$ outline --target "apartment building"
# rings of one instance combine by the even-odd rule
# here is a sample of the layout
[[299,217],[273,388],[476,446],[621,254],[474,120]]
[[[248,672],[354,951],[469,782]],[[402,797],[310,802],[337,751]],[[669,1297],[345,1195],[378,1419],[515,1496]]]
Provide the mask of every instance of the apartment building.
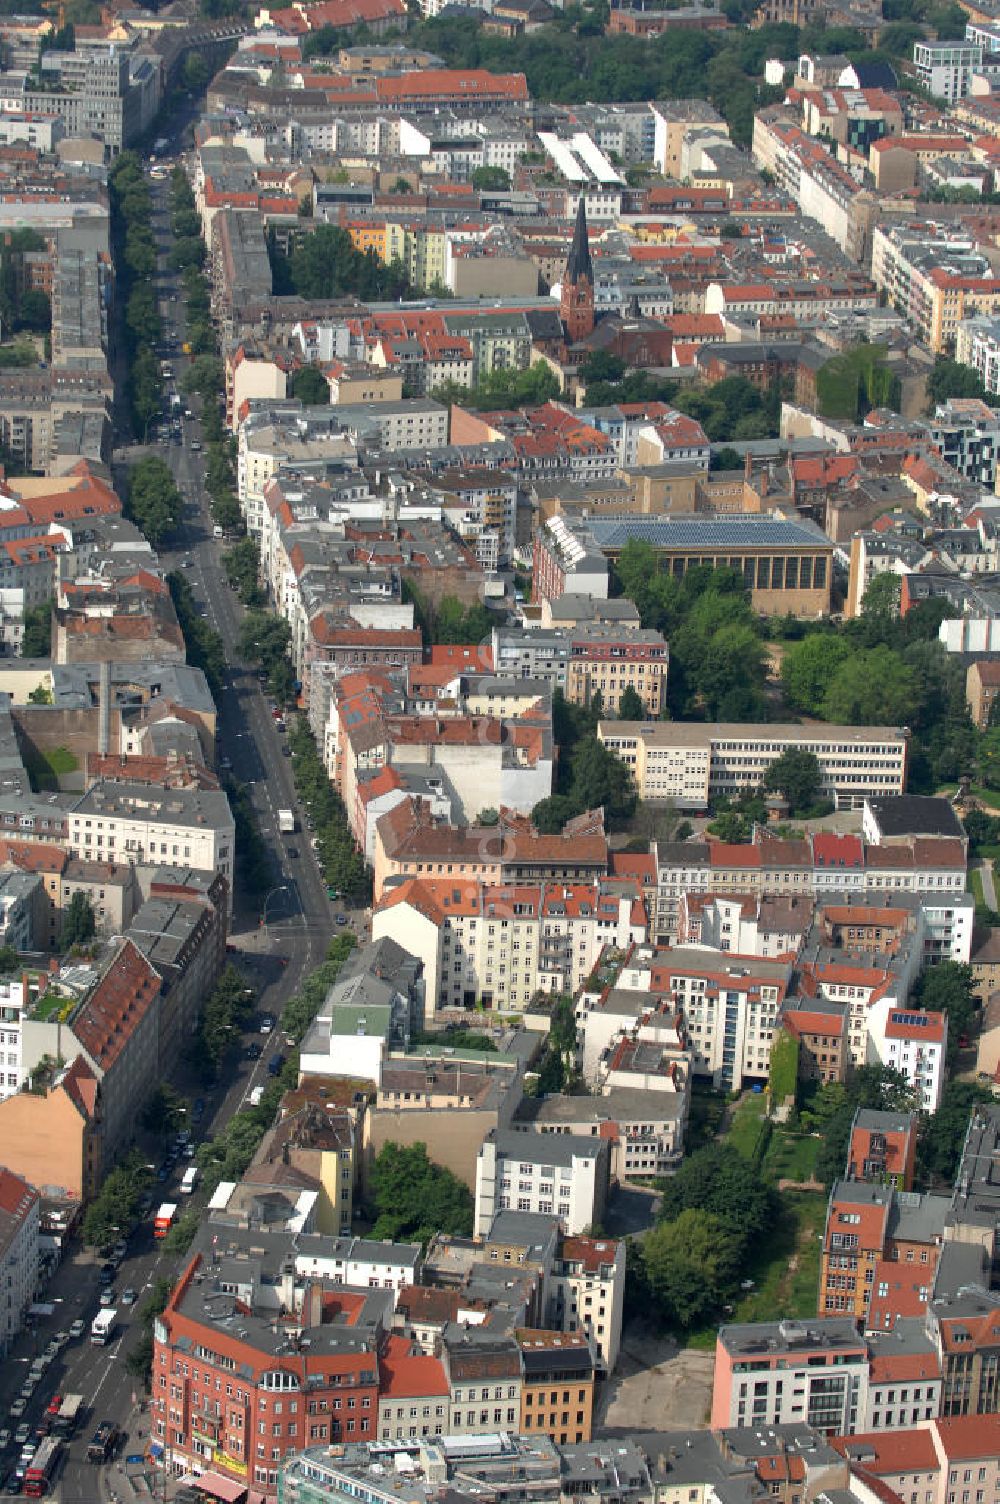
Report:
[[898,1113],[859,1108],[852,1124],[847,1164],[847,1179],[862,1180],[875,1184],[887,1184],[896,1189],[908,1191],[912,1188],[915,1165],[917,1130],[917,1119],[914,1113]]
[[872,278],[879,291],[909,322],[936,354],[955,347],[961,322],[975,315],[992,315],[1000,310],[1000,280],[995,276],[990,261],[978,249],[974,238],[949,226],[910,222],[898,225],[875,226],[872,232]]
[[711,1418],[712,1429],[748,1426],[758,1428],[804,1422],[827,1435],[852,1434],[864,1415],[868,1373],[868,1349],[852,1321],[842,1317],[817,1317],[805,1323],[786,1321],[722,1325],[717,1335]]
[[175,865],[219,873],[228,885],[228,911],[231,916],[235,852],[235,829],[227,797],[220,791],[184,788],[177,789],[101,779],[74,804],[67,817],[67,847],[75,858],[127,861],[140,865]]
[[701,948],[682,946],[668,952],[657,952],[650,968],[650,985],[657,994],[669,998],[682,1013],[691,1050],[692,1069],[698,1074],[711,1076],[714,1086],[738,1090],[746,1080],[766,1080],[780,1011],[791,986],[792,966],[788,961],[764,961]]
[[949,41],[919,41],[914,44],[913,63],[918,80],[932,95],[948,104],[953,104],[968,95],[974,73],[982,66],[983,48],[978,43]]
[[939,1106],[944,1086],[948,1031],[948,1017],[946,1013],[913,1011],[899,1007],[886,997],[873,1002],[867,1013],[867,1050],[869,1062],[887,1065],[900,1071],[915,1091],[922,1111],[933,1112]]
[[[824,1234],[818,1305],[821,1312],[849,1312],[871,1332],[894,1330],[901,1316],[922,1316],[932,1298],[937,1268],[949,1218],[950,1197],[896,1190],[892,1185],[846,1179],[835,1183],[831,1191]],[[890,1287],[901,1282],[905,1285],[900,1295]]]
[[378,1436],[381,1441],[411,1439],[415,1436],[440,1436],[448,1430],[450,1403],[450,1385],[443,1365],[439,1357],[412,1352],[410,1342],[400,1337],[390,1337],[379,1359],[379,1387]]
[[415,878],[386,891],[372,918],[372,939],[390,935],[422,962],[426,987],[426,1015],[429,1020],[448,1008],[467,1009],[480,1003],[489,1010],[521,1011],[538,992],[573,992],[593,968],[606,945],[624,949],[646,937],[646,911],[633,883],[611,879],[575,884],[529,882],[494,885],[457,879]]
[[680,1063],[668,1059],[660,1047],[630,1035],[620,1038],[601,1064],[607,1066],[600,1076],[601,1095],[586,1098],[558,1094],[524,1098],[509,1126],[518,1131],[598,1136],[606,1137],[611,1145],[611,1175],[618,1183],[670,1173],[681,1161],[689,1103],[690,1069],[686,1058]]
[[522,1390],[522,1367],[520,1350],[511,1332],[461,1322],[447,1325],[442,1335],[440,1349],[450,1387],[450,1435],[477,1437],[492,1429],[516,1428],[519,1422]]
[[986,391],[992,394],[1000,393],[1000,318],[982,316],[963,319],[957,328],[955,358],[963,364],[968,365],[977,371]]
[[631,770],[640,798],[672,801],[678,809],[705,810],[717,796],[732,797],[744,789],[757,789],[769,768],[785,751],[794,748],[813,752],[820,766],[822,795],[833,799],[839,809],[862,808],[866,798],[902,792],[905,786],[908,736],[905,728],[780,725],[613,722],[601,721],[596,735]]
[[581,1236],[562,1238],[546,1284],[547,1299],[546,1323],[550,1328],[568,1332],[582,1331],[592,1343],[599,1371],[607,1375],[615,1370],[620,1349],[623,1314],[626,1246],[624,1241]]
[[[287,1237],[255,1229],[247,1234],[209,1222],[155,1326],[150,1409],[150,1444],[178,1465],[200,1474],[208,1471],[245,1486],[248,1478],[266,1495],[274,1497],[282,1458],[301,1451],[304,1443],[377,1440],[379,1427],[378,1346],[391,1310],[392,1292],[376,1289],[354,1290],[320,1277],[300,1276],[287,1256]],[[292,1364],[275,1360],[273,1293],[280,1293],[282,1304],[299,1317]],[[217,1262],[224,1250],[225,1267]]]
[[374,900],[376,905],[396,879],[410,877],[451,877],[494,884],[536,880],[588,882],[605,875],[608,865],[608,846],[601,817],[589,811],[567,822],[562,832],[554,835],[540,834],[530,823],[503,810],[496,826],[459,826],[433,812],[427,797],[404,796],[376,821],[374,833]]
[[539,1135],[499,1130],[490,1133],[480,1147],[477,1164],[475,1203],[475,1232],[480,1237],[487,1235],[499,1210],[510,1209],[557,1218],[562,1232],[573,1237],[600,1222],[609,1188],[610,1156],[607,1140],[566,1134]]
[[495,628],[493,635],[493,660],[497,677],[541,679],[561,689],[570,703],[588,707],[600,694],[600,704],[613,714],[617,709],[622,695],[628,687],[638,694],[651,718],[658,718],[665,703],[670,649],[659,632],[629,627],[624,630],[607,624],[589,623],[570,628]]
[[522,1371],[520,1429],[525,1434],[544,1433],[560,1444],[578,1444],[591,1440],[595,1374],[593,1355],[589,1338],[583,1333],[557,1332],[535,1328],[519,1328],[515,1334],[521,1356]]
[[6,1357],[12,1344],[22,1330],[30,1307],[35,1297],[39,1273],[39,1241],[41,1196],[36,1188],[9,1168],[0,1167],[0,1257],[5,1272],[6,1300],[0,1308],[0,1356]]

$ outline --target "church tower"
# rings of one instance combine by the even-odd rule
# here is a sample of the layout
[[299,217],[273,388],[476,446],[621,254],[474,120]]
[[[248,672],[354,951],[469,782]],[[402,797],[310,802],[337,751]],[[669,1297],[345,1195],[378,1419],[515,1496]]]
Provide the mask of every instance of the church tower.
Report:
[[561,314],[569,344],[577,343],[591,333],[594,327],[594,277],[589,245],[584,195],[581,190],[572,244],[561,284]]

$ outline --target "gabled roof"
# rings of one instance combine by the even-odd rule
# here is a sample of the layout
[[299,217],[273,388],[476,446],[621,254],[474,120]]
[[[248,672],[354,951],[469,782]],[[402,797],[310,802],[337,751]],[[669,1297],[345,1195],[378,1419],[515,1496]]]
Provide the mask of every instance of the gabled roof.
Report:
[[73,1022],[73,1031],[80,1043],[103,1072],[107,1072],[116,1062],[158,998],[161,984],[160,976],[130,939],[125,939]]

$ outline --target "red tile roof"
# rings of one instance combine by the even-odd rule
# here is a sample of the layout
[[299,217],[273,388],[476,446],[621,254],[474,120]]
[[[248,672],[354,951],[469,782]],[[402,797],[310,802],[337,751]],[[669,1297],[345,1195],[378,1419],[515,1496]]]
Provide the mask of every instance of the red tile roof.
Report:
[[103,1072],[108,1071],[115,1063],[159,996],[161,978],[131,940],[126,939],[105,971],[74,1021],[74,1034]]

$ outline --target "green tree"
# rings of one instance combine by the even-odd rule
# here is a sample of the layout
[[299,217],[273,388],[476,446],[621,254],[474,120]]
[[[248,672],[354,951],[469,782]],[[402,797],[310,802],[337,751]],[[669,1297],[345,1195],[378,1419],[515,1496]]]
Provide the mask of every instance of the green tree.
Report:
[[556,834],[561,832],[568,821],[581,812],[575,800],[567,796],[556,794],[537,802],[532,811],[532,821],[541,834]]
[[617,719],[625,721],[643,721],[648,718],[645,705],[641,697],[632,686],[627,686],[620,696],[617,712]]
[[177,488],[168,464],[157,456],[148,456],[132,465],[128,473],[127,511],[153,545],[158,546],[179,524],[183,514],[183,500]]
[[319,368],[313,364],[299,368],[295,373],[292,384],[292,395],[300,400],[306,405],[330,405],[330,391],[329,384]]
[[823,703],[823,718],[831,722],[843,725],[909,725],[919,700],[919,686],[912,671],[898,654],[885,646],[857,653],[840,664],[829,683]]
[[191,51],[186,55],[182,68],[182,80],[184,88],[190,93],[195,94],[201,93],[207,85],[211,76],[211,72],[208,62],[200,52]]
[[23,631],[20,652],[23,658],[49,658],[51,654],[51,631],[52,601],[48,600],[34,606],[26,607],[23,616]]
[[951,961],[945,961],[924,969],[917,984],[915,1000],[922,1009],[946,1013],[948,1020],[948,1056],[953,1058],[959,1047],[959,1038],[971,1035],[976,1015],[976,1004],[971,966]]
[[270,611],[258,610],[248,612],[241,623],[237,643],[237,650],[240,656],[269,670],[277,662],[285,658],[291,639],[291,631],[287,621]]
[[642,1245],[644,1266],[649,1289],[671,1326],[684,1330],[708,1319],[721,1305],[735,1274],[734,1243],[716,1217],[703,1210],[687,1207],[673,1221],[662,1221],[647,1234]]
[[190,1105],[169,1082],[161,1082],[147,1102],[140,1116],[141,1126],[147,1131],[162,1137],[166,1137],[177,1132],[185,1123]]
[[922,1177],[951,1189],[960,1163],[962,1149],[972,1110],[978,1105],[993,1103],[993,1097],[988,1088],[972,1081],[951,1079],[946,1081],[939,1106],[924,1122],[918,1142],[918,1169]]
[[737,1264],[751,1241],[764,1235],[774,1222],[778,1208],[776,1193],[757,1168],[727,1146],[712,1143],[687,1157],[676,1174],[666,1182],[661,1205],[661,1221],[675,1221],[685,1209],[692,1208],[708,1213],[717,1218],[724,1233],[733,1238]]
[[634,811],[637,800],[631,771],[593,735],[580,740],[572,755],[571,770],[572,777],[571,796],[580,809],[604,808],[605,815],[611,820],[628,818]]
[[951,397],[976,398],[986,401],[991,401],[991,394],[987,393],[978,372],[973,368],[944,356],[938,356],[927,378],[928,399],[932,405],[945,402]]
[[866,588],[861,603],[862,614],[886,620],[898,618],[900,609],[902,577],[887,570],[874,576]]
[[474,188],[478,191],[506,191],[510,189],[511,183],[510,175],[502,166],[476,168],[473,172],[471,181]]
[[63,923],[61,937],[61,948],[67,951],[72,945],[84,943],[93,937],[96,931],[96,921],[92,902],[87,894],[78,890],[72,895]]
[[815,754],[806,749],[789,747],[769,768],[764,778],[765,789],[780,791],[789,804],[789,811],[793,816],[805,814],[816,803],[822,779],[821,769]]
[[842,663],[851,656],[851,646],[844,638],[833,633],[812,632],[799,642],[789,645],[784,652],[781,668],[782,687],[787,702],[793,709],[812,715],[821,715],[829,682]]
[[258,608],[265,604],[265,596],[259,584],[260,564],[259,546],[254,538],[244,537],[232,546],[224,556],[223,562],[227,579],[244,606]]
[[468,1237],[473,1229],[473,1200],[468,1188],[449,1171],[429,1160],[425,1144],[401,1145],[389,1141],[375,1159],[368,1188],[376,1214],[372,1236],[393,1241],[417,1241],[425,1245],[437,1232]]

